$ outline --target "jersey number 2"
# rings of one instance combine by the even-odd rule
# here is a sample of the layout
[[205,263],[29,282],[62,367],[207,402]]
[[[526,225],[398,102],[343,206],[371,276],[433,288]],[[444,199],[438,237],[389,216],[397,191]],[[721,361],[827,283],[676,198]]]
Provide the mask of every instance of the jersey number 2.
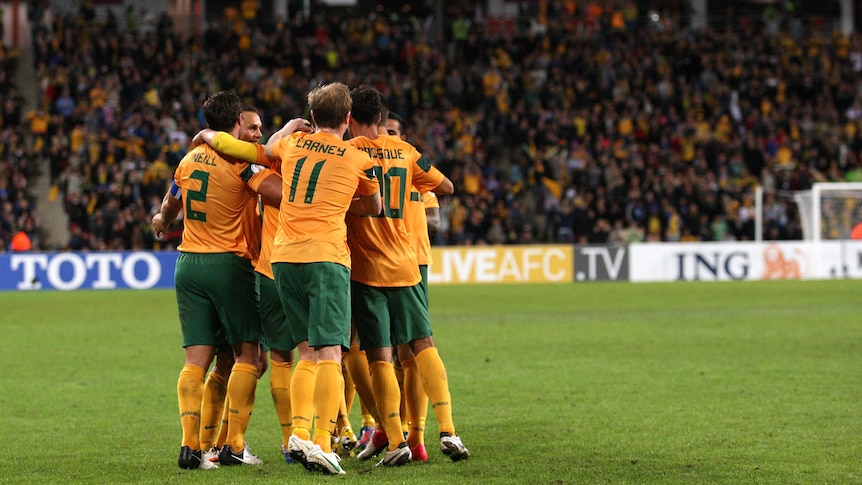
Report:
[[206,222],[206,213],[203,211],[193,211],[191,203],[193,200],[205,203],[206,201],[208,186],[209,173],[202,171],[196,170],[191,173],[189,177],[201,181],[201,189],[196,191],[190,189],[186,195],[186,212],[185,217],[191,220]]

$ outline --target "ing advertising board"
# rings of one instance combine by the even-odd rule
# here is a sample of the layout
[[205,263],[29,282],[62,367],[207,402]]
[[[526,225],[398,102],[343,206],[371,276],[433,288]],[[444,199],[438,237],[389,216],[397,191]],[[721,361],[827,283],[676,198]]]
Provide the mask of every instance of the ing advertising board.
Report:
[[862,278],[862,242],[852,241],[826,241],[817,243],[797,241],[775,242],[662,243],[640,243],[629,246],[630,280],[635,282],[662,281],[736,281],[793,279],[797,280],[843,278]]

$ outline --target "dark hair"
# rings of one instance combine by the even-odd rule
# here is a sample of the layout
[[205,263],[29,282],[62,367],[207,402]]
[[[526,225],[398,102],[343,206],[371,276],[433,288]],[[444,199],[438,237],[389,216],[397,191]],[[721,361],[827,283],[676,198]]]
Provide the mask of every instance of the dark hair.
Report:
[[260,111],[254,106],[250,104],[243,104],[242,108],[242,112],[252,112],[257,114],[260,115]]
[[400,126],[400,130],[402,135],[406,135],[406,131],[407,127],[406,122],[401,116],[391,110],[388,115],[388,119],[396,121]]
[[377,125],[380,119],[383,108],[381,100],[382,96],[377,89],[364,84],[356,87],[350,93],[353,103],[353,107],[351,113],[352,118],[357,122],[364,125]]
[[385,125],[388,118],[389,112],[389,107],[388,102],[386,98],[382,93],[378,91],[378,93],[380,100],[381,107],[380,118],[378,122],[379,125]]
[[229,132],[235,127],[243,109],[243,104],[239,96],[232,92],[226,91],[220,91],[209,96],[203,103],[203,108],[204,114],[208,127],[214,130]]

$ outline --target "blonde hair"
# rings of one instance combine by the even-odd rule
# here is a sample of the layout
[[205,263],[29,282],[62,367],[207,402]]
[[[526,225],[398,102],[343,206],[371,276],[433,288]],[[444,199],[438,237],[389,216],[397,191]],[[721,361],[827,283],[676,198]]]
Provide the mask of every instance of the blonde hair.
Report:
[[345,84],[338,82],[328,84],[319,86],[311,91],[308,95],[308,106],[312,113],[313,120],[318,127],[331,128],[338,128],[344,123],[347,115],[351,110],[352,106],[352,101],[348,87]]

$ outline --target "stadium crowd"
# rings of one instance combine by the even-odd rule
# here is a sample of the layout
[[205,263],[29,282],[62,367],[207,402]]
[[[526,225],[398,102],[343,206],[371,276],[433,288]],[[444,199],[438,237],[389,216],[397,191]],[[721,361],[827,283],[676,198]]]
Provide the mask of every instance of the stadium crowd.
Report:
[[[754,238],[754,186],[766,188],[764,239],[789,239],[802,237],[794,204],[780,194],[808,188],[813,181],[852,180],[862,167],[862,82],[862,39],[813,29],[784,12],[786,21],[769,31],[744,18],[721,30],[690,31],[673,14],[651,23],[633,2],[524,2],[515,21],[483,16],[478,8],[447,6],[444,42],[434,42],[430,11],[419,5],[397,11],[365,11],[316,5],[311,14],[265,22],[231,9],[200,37],[176,31],[170,18],[130,7],[123,16],[98,17],[87,7],[72,15],[43,17],[33,31],[38,109],[22,114],[18,96],[7,80],[7,62],[0,73],[4,107],[0,185],[4,247],[16,228],[37,227],[40,222],[27,201],[25,151],[49,159],[53,197],[64,197],[70,225],[69,249],[127,249],[172,247],[179,234],[164,242],[156,240],[149,222],[192,135],[204,126],[200,104],[209,93],[228,88],[259,109],[270,133],[292,117],[304,115],[304,95],[317,84],[338,80],[350,85],[371,84],[388,96],[390,108],[408,120],[408,138],[456,184],[455,196],[441,198],[442,228],[435,243],[471,245],[558,242],[704,241]],[[33,144],[22,146],[22,129],[28,129]]]
[[[34,159],[30,155],[26,143],[26,129],[23,123],[24,117],[24,100],[19,87],[15,83],[14,78],[19,58],[19,52],[15,49],[0,43],[0,98],[2,105],[0,112],[0,253],[9,250],[28,250],[39,246],[39,230],[41,223],[28,184],[33,175]],[[2,39],[2,29],[0,29],[0,39]]]

